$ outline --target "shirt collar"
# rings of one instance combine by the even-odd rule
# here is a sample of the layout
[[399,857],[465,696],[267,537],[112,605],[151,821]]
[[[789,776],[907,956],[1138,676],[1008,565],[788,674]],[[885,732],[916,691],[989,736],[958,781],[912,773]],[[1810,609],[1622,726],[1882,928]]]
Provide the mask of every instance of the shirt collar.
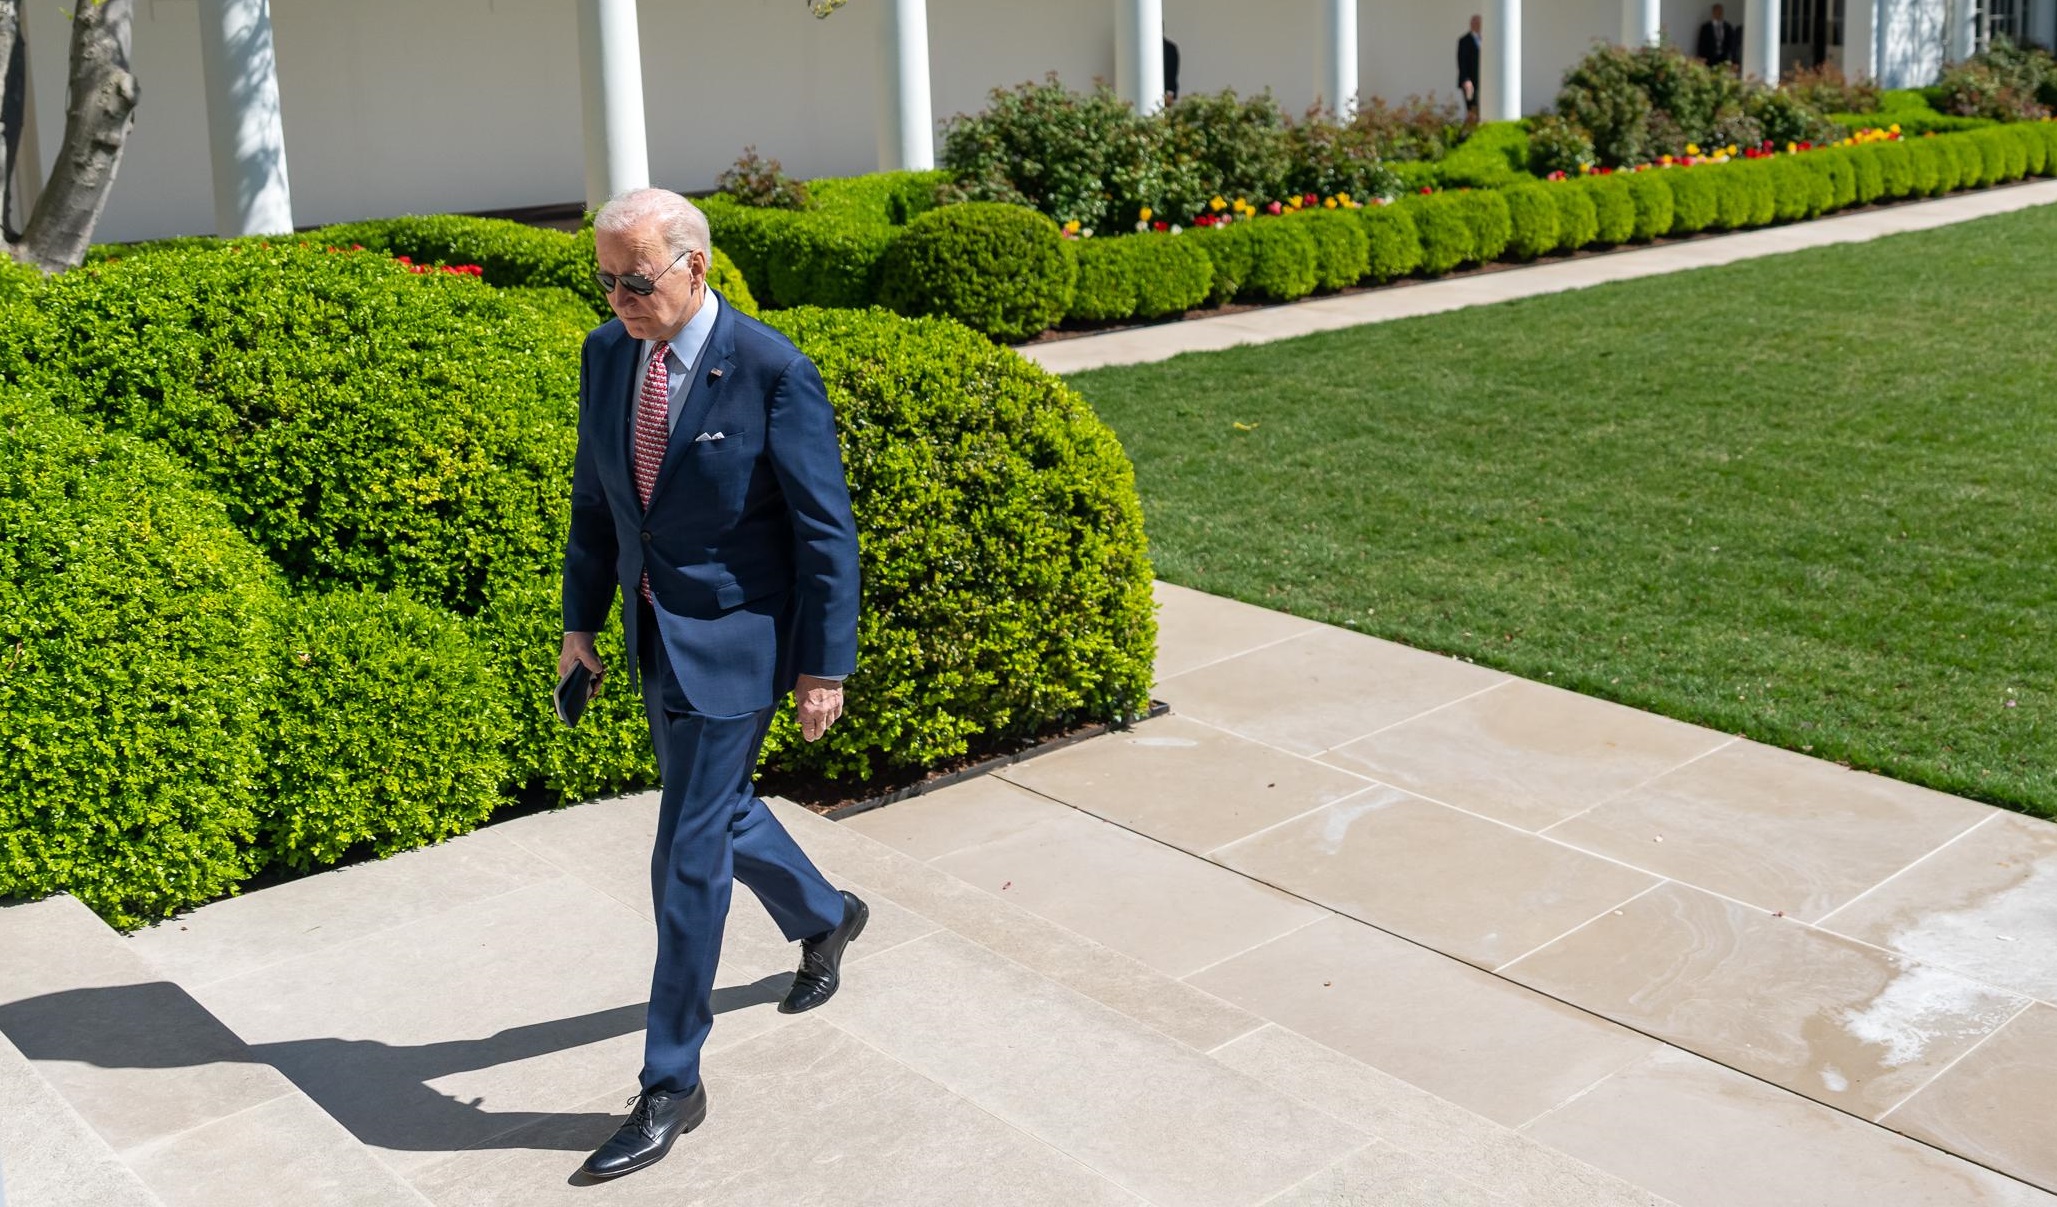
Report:
[[[688,371],[695,365],[710,336],[720,305],[718,294],[709,287],[701,307],[670,342],[671,355]],[[646,365],[656,341],[640,341],[640,361]]]

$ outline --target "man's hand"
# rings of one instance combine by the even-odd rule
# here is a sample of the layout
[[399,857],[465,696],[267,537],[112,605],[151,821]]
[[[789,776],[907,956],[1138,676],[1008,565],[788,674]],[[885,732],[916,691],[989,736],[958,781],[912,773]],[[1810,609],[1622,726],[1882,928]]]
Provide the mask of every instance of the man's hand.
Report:
[[800,674],[794,689],[797,717],[804,740],[811,743],[819,739],[842,714],[843,704],[843,691],[841,682]]
[[589,690],[589,700],[599,695],[605,674],[605,669],[596,651],[594,634],[590,632],[568,632],[564,634],[556,671],[560,680],[575,662],[583,662],[592,674],[592,678]]
[[1461,88],[1464,99],[1468,102],[1471,98],[1473,93],[1473,85],[1469,80],[1461,82]]

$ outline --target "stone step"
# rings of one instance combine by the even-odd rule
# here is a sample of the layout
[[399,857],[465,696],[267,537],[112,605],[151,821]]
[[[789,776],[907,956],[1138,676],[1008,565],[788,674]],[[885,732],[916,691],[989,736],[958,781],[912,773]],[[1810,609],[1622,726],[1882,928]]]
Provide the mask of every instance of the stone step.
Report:
[[[40,1099],[66,1108],[131,1175],[107,1184],[147,1195],[132,1201],[198,1207],[426,1204],[425,1200],[180,987],[165,979],[85,906],[68,896],[0,909],[0,1031],[44,1086]],[[64,1169],[25,1154],[37,1167],[8,1169],[16,1185],[53,1187],[61,1193],[43,1202],[95,1204],[112,1201],[80,1187],[66,1191]],[[24,1149],[75,1162],[88,1152],[75,1144],[66,1149]],[[17,1207],[37,1201],[16,1197]]]
[[0,1140],[0,1201],[26,1207],[78,1204],[96,1207],[163,1207],[157,1197],[4,1035],[0,1035]]

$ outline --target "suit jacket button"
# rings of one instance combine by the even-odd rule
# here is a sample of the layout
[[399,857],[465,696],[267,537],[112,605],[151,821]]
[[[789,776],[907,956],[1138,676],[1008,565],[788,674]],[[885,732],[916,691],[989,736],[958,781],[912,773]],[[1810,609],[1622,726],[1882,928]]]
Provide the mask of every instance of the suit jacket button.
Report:
[[652,540],[652,535],[648,530],[641,532],[641,540],[646,543]]

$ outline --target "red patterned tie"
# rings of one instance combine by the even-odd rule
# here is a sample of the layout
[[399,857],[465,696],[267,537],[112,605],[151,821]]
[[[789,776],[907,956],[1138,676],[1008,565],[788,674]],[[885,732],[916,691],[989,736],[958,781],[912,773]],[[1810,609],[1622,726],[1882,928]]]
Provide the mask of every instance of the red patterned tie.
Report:
[[[669,430],[667,421],[669,400],[667,357],[669,344],[661,339],[654,346],[640,392],[634,434],[634,471],[636,488],[640,503],[647,510],[668,443]],[[640,584],[640,592],[644,600],[654,603],[646,570]]]

